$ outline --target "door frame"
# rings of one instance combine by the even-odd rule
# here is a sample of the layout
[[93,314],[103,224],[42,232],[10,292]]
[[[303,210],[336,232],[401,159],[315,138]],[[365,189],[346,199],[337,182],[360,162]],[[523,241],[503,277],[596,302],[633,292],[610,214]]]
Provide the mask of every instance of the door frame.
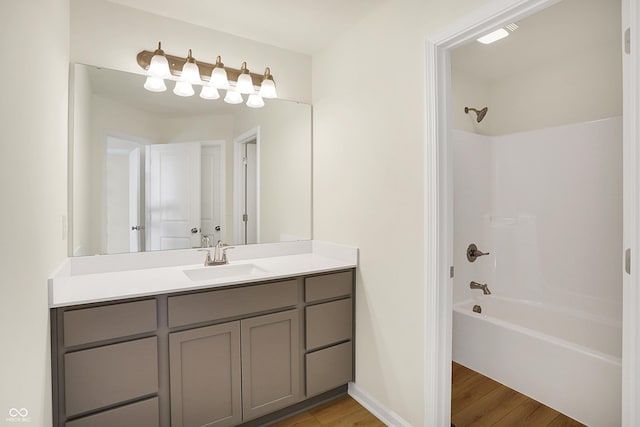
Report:
[[[103,146],[101,164],[101,184],[102,192],[100,202],[101,206],[100,235],[100,243],[101,253],[108,254],[107,211],[108,193],[107,189],[108,183],[107,165],[110,151],[109,144],[111,140],[118,140],[125,141],[133,146],[140,149],[141,163],[140,190],[143,191],[145,184],[144,168],[145,160],[145,147],[154,143],[139,137],[116,131],[107,130],[104,134]],[[146,219],[144,212],[145,201],[143,192],[140,195],[140,225],[144,226]],[[144,247],[146,243],[145,232],[143,231],[140,240],[142,246]]]
[[[226,234],[226,205],[227,189],[226,154],[226,142],[223,140],[207,140],[205,141],[200,141],[201,149],[205,147],[217,147],[220,151],[220,159],[219,168],[222,179],[219,183],[219,188],[221,196],[220,213],[220,225],[222,232],[219,236],[219,240],[222,240],[222,235]],[[216,242],[212,242],[214,245]]]
[[[451,411],[452,291],[450,269],[453,265],[453,196],[452,157],[450,143],[450,111],[451,81],[450,51],[483,34],[524,18],[556,3],[561,0],[498,0],[480,8],[456,23],[428,37],[426,41],[425,123],[424,178],[424,329],[425,333],[424,356],[424,424],[428,426],[449,426]],[[625,427],[636,426],[640,421],[640,368],[638,358],[640,354],[640,293],[638,276],[635,272],[640,264],[638,225],[640,221],[640,198],[637,193],[640,167],[640,123],[637,118],[640,111],[640,35],[637,30],[640,23],[640,6],[637,0],[622,0],[622,29],[631,28],[631,55],[623,58],[624,86],[623,144],[624,148],[624,248],[631,248],[631,275],[623,274],[623,315],[622,420]]]
[[233,173],[233,235],[234,243],[238,243],[242,232],[238,218],[243,208],[242,200],[238,191],[236,191],[243,179],[242,171],[240,167],[243,155],[241,148],[243,144],[255,139],[256,143],[256,231],[257,243],[261,243],[260,238],[260,158],[261,154],[260,133],[260,125],[239,135],[233,139],[234,154]]

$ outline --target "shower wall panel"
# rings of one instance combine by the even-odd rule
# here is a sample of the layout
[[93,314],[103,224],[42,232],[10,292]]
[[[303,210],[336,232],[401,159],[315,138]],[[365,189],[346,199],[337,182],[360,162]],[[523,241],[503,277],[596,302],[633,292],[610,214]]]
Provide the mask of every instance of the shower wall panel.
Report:
[[[558,305],[615,319],[620,319],[622,295],[622,118],[613,118],[492,137],[487,137],[459,131],[453,131],[454,163],[454,260],[456,267],[454,301],[460,301],[471,295],[468,284],[470,280],[487,283],[494,294]],[[467,245],[472,242],[477,243],[480,249],[492,253],[469,264],[464,255]]]

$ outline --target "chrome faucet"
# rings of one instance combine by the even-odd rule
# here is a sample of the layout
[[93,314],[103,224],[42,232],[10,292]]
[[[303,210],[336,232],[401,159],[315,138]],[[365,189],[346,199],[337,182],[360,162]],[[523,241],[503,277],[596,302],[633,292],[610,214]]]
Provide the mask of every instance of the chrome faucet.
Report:
[[211,249],[198,249],[201,251],[206,251],[206,256],[204,262],[204,266],[210,266],[223,265],[228,264],[228,258],[227,260],[226,250],[235,248],[226,244],[219,240],[213,249],[214,249],[214,254],[212,259],[211,254]]
[[211,250],[206,250],[207,254],[204,263],[205,266],[211,266],[228,264],[226,250],[235,248],[226,244],[219,240],[214,248],[214,255],[212,260],[211,255]]
[[474,281],[471,281],[470,284],[470,289],[480,289],[482,290],[484,295],[490,295],[491,293],[491,291],[489,289],[487,284],[481,284]]

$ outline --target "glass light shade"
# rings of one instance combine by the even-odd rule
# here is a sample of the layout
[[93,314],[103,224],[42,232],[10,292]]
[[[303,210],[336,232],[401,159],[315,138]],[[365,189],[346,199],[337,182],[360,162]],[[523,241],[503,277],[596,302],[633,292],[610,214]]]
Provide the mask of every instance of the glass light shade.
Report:
[[177,81],[175,87],[173,91],[173,93],[179,96],[183,96],[185,97],[194,95],[195,92],[191,84],[187,82],[183,81]]
[[248,98],[247,102],[246,103],[247,106],[253,108],[260,108],[264,106],[265,105],[261,95],[251,94]]
[[163,79],[158,77],[156,77],[149,75],[151,76],[148,76],[144,84],[144,88],[147,90],[154,92],[162,92],[166,91],[167,88]]
[[170,70],[167,58],[163,55],[159,54],[155,54],[152,58],[150,62],[149,68],[147,72],[147,75],[160,78],[166,78],[171,76]]
[[203,85],[199,96],[204,99],[211,100],[219,99],[221,97],[220,96],[216,88],[211,86],[205,85]]
[[270,79],[265,78],[262,82],[259,93],[261,97],[266,98],[277,98],[277,95],[274,81]]
[[216,88],[225,89],[229,87],[229,83],[226,71],[224,68],[216,66],[213,70],[211,76],[210,82],[212,86]]
[[180,77],[180,81],[187,82],[187,83],[200,85],[202,83],[198,66],[193,62],[186,62],[183,67],[182,72]]
[[239,75],[236,86],[236,91],[242,94],[250,94],[254,92],[253,84],[251,77],[248,73],[246,74],[243,73]]
[[225,96],[224,101],[230,104],[239,104],[243,102],[243,98],[242,98],[241,94],[234,90],[230,89],[228,89]]

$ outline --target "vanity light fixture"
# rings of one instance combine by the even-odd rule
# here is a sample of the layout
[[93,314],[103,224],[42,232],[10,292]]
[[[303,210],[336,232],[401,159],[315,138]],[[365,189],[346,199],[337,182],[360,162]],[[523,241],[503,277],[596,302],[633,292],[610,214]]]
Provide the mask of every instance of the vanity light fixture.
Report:
[[219,99],[220,95],[217,89],[217,88],[214,87],[210,85],[203,85],[199,96],[204,99],[211,100]]
[[277,98],[277,95],[274,80],[273,82],[273,77],[270,72],[270,68],[268,66],[265,70],[264,76],[262,81],[259,93],[262,98]]
[[147,71],[147,78],[144,85],[145,89],[156,92],[166,91],[165,79],[175,80],[176,84],[173,92],[180,96],[191,96],[195,94],[194,85],[201,85],[200,98],[211,100],[220,98],[219,89],[226,89],[225,102],[236,104],[244,102],[242,94],[249,95],[246,105],[252,108],[259,108],[265,105],[263,98],[277,98],[274,79],[268,66],[263,74],[250,73],[245,61],[239,70],[225,66],[218,55],[214,64],[197,61],[193,58],[191,49],[186,58],[167,55],[161,48],[161,43],[157,43],[159,48],[152,52],[146,50],[137,54],[137,63]]
[[246,103],[247,106],[253,108],[260,108],[264,106],[264,102],[263,98],[259,95],[255,94],[250,94]]
[[228,89],[227,89],[224,101],[230,104],[239,104],[243,102],[243,99],[240,93],[238,93],[235,89],[231,88],[230,88]]
[[147,78],[144,85],[145,89],[155,92],[162,92],[166,91],[166,86],[163,79],[171,76],[168,62],[164,52],[161,48],[161,44],[159,41],[158,47],[153,53],[147,72]]
[[210,77],[210,84],[214,87],[218,89],[225,89],[229,87],[229,83],[227,73],[224,67],[224,65],[221,61],[221,57],[217,56],[215,64]]
[[241,66],[241,73],[238,77],[236,85],[236,90],[241,94],[250,94],[254,92],[253,84],[250,75],[249,71],[247,68],[246,62],[243,62]]

